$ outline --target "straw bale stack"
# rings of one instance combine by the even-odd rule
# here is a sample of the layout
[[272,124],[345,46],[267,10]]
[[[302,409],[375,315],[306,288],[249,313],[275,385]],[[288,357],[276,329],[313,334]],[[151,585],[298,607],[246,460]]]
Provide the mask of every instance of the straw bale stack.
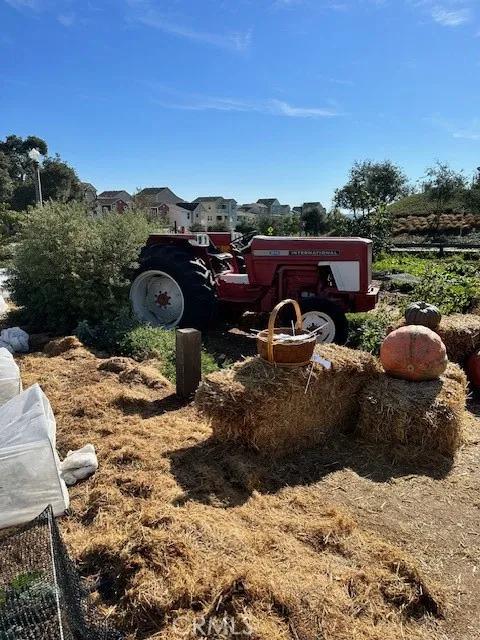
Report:
[[[442,318],[439,326],[435,331],[441,338],[446,346],[448,358],[452,362],[464,365],[466,360],[471,354],[480,349],[480,315],[468,314],[453,314]],[[405,325],[405,321],[402,320],[389,329],[393,330]]]
[[468,357],[474,352],[480,349],[480,317],[472,314],[455,314],[443,317],[437,331],[446,346],[448,356],[451,361],[463,364]]
[[434,451],[449,457],[453,456],[462,443],[462,429],[466,414],[465,410],[467,386],[466,376],[458,366],[450,363],[445,373],[440,379],[426,382],[414,382],[396,379],[385,374],[381,374],[367,383],[362,392],[360,400],[360,413],[357,432],[364,438],[371,441],[407,445],[428,453]]
[[[358,395],[365,383],[378,375],[380,369],[378,361],[370,354],[335,345],[318,345],[314,352],[332,363],[332,368],[328,370],[317,364],[306,367],[288,369],[272,366],[258,357],[248,359],[236,365],[231,369],[209,375],[201,385],[196,396],[196,405],[210,421],[215,437],[221,441],[237,441],[270,456],[279,457],[294,451],[323,444],[332,432],[349,430],[354,427],[359,410]],[[312,366],[313,370],[307,393],[304,393]]]

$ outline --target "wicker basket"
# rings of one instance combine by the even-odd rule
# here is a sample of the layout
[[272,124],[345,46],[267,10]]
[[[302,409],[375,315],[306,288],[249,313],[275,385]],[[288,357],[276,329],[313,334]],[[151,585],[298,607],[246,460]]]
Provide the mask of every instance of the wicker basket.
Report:
[[[316,343],[316,338],[302,328],[302,319],[299,304],[294,300],[288,299],[279,303],[271,312],[268,325],[268,329],[260,332],[257,337],[257,347],[259,355],[265,360],[273,364],[283,367],[293,367],[304,366],[310,363]],[[279,312],[286,304],[291,304],[295,307],[296,319],[295,331],[292,327],[288,328],[275,328],[275,323]],[[305,335],[305,340],[293,343],[275,343],[274,339],[277,334],[298,335]]]

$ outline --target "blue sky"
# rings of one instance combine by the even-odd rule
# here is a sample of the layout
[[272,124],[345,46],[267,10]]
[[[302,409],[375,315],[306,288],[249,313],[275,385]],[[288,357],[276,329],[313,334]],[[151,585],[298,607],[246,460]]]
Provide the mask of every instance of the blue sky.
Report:
[[480,0],[0,0],[0,136],[37,134],[47,140],[51,153],[57,152],[100,190],[168,185],[186,200],[201,195],[224,195],[246,203],[262,197],[276,197],[292,205],[318,199],[328,205],[335,189],[344,183],[350,166],[356,159],[392,160],[400,164],[414,181],[438,158],[470,173],[480,164]]

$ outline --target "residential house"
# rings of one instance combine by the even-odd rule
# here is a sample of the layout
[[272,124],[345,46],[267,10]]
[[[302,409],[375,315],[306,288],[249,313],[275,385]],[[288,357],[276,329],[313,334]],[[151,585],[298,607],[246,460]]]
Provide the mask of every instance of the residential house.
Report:
[[90,208],[94,209],[96,205],[97,195],[97,191],[95,187],[91,183],[85,182],[81,182],[80,185],[83,200],[88,206]]
[[150,188],[145,188],[138,192],[134,197],[136,204],[149,210],[152,215],[160,217],[168,217],[171,223],[169,212],[169,207],[180,202],[184,202],[184,200],[175,194],[172,190],[167,187],[148,187]]
[[237,202],[233,199],[226,199],[220,196],[214,197],[201,197],[197,198],[192,202],[204,205],[207,217],[207,227],[218,225],[224,223],[232,230],[235,228],[237,221]]
[[203,203],[191,202],[181,202],[171,206],[170,223],[174,231],[182,233],[188,231],[192,225],[200,225],[206,230],[208,223],[209,212]]
[[273,216],[282,215],[286,215],[290,214],[291,210],[290,205],[282,205],[278,199],[274,198],[258,199],[256,204],[260,204],[266,206],[268,211],[268,215]]
[[326,210],[324,206],[319,202],[304,202],[302,206],[302,213],[305,213],[312,210],[317,210],[321,212],[323,212],[322,211],[326,213]]
[[133,197],[127,192],[123,190],[116,190],[114,191],[104,191],[97,196],[97,211],[99,214],[114,211],[121,213],[133,204]]
[[268,209],[265,205],[256,203],[251,203],[249,204],[244,204],[237,208],[237,219],[238,223],[243,222],[243,223],[255,225],[259,217],[268,215]]

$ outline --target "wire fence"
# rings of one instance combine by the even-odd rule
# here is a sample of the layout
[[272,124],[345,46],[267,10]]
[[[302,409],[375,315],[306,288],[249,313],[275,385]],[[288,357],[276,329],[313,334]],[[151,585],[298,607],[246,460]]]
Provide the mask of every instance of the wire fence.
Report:
[[112,629],[102,620],[90,601],[88,590],[84,587],[74,564],[69,556],[50,507],[31,522],[18,528],[14,532],[0,540],[0,640],[122,640],[124,635]]

